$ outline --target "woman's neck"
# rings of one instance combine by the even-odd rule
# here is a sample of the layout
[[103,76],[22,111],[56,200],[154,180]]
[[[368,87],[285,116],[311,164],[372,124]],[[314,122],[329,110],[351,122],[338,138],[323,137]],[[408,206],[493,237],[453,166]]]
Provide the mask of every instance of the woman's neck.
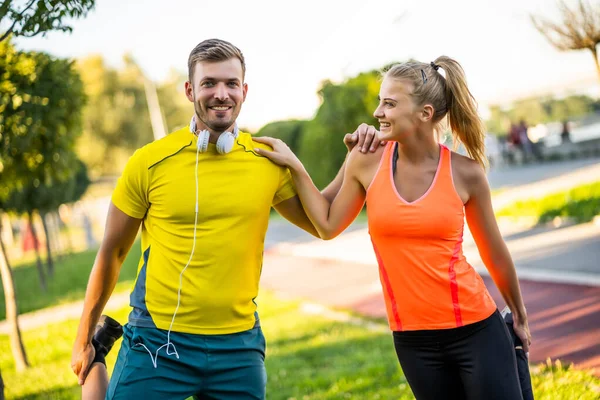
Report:
[[418,164],[428,160],[437,160],[439,156],[439,143],[434,138],[434,134],[429,135],[415,135],[402,141],[398,141],[398,149],[400,157],[413,164]]

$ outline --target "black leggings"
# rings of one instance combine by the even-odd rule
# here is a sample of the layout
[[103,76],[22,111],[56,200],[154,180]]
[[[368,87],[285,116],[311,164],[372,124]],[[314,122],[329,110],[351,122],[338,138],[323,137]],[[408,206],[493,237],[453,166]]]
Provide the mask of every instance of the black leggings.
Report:
[[454,329],[393,332],[394,344],[399,361],[409,384],[417,400],[437,400],[441,399],[456,400],[522,400],[522,395],[517,370],[515,352],[505,324],[497,309],[491,316],[479,322]]

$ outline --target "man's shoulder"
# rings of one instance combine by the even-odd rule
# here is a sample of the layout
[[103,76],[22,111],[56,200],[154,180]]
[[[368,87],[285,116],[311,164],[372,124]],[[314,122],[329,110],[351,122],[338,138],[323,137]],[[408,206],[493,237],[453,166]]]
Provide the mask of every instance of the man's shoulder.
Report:
[[264,149],[264,145],[261,144],[253,141],[253,138],[251,134],[246,132],[239,131],[238,134],[236,141],[241,146],[247,151],[254,150],[254,148],[259,147],[263,147]]
[[264,162],[268,161],[268,164],[273,166],[276,169],[283,169],[283,167],[274,163],[266,157],[256,153],[254,149],[258,148],[271,151],[272,149],[269,145],[262,143],[257,142],[253,140],[253,136],[251,134],[240,131],[237,139],[237,143],[246,153],[250,153],[257,157],[256,159]]
[[161,161],[176,154],[183,149],[192,145],[193,139],[187,126],[174,132],[173,132],[162,138],[147,144],[138,150],[146,158],[146,162],[149,168],[155,165]]

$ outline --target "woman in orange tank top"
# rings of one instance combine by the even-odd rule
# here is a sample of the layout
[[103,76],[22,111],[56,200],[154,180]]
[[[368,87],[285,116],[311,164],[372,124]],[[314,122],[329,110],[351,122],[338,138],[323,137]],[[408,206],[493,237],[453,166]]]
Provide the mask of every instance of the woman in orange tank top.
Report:
[[[389,142],[372,153],[354,147],[347,158],[342,187],[332,203],[322,196],[299,160],[282,141],[269,138],[254,139],[272,146],[274,151],[255,150],[279,164],[289,167],[305,210],[322,239],[331,239],[343,232],[357,216],[366,202],[369,231],[378,262],[389,322],[400,364],[417,399],[521,399],[515,355],[505,324],[479,275],[465,259],[462,248],[464,222],[466,218],[483,261],[513,314],[515,331],[527,352],[530,341],[526,312],[513,263],[496,223],[485,171],[484,129],[461,67],[456,61],[444,56],[429,64],[414,62],[394,65],[385,73],[380,89],[379,104],[374,113],[380,124],[378,139]],[[446,116],[455,140],[464,145],[470,157],[460,156],[437,142],[435,133],[441,131]],[[358,130],[375,129],[363,124]]]

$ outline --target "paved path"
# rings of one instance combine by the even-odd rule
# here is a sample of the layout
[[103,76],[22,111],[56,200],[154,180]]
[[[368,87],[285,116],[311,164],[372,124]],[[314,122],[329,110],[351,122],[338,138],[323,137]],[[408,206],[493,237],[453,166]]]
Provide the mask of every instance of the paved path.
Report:
[[493,189],[508,189],[561,176],[567,174],[584,169],[595,164],[600,163],[600,157],[582,159],[530,164],[519,166],[508,166],[508,165],[491,168],[488,174],[490,185]]

